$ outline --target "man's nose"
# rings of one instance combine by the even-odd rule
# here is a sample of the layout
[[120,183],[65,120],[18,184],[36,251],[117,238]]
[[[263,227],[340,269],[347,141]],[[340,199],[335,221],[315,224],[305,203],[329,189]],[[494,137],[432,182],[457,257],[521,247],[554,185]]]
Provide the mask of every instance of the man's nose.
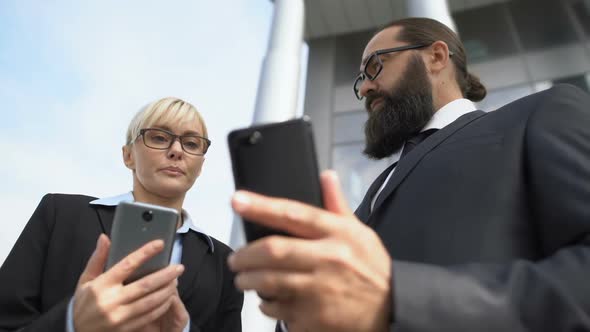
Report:
[[376,86],[375,81],[372,81],[367,78],[365,78],[362,82],[359,89],[359,95],[366,98],[369,94],[375,91],[376,91]]

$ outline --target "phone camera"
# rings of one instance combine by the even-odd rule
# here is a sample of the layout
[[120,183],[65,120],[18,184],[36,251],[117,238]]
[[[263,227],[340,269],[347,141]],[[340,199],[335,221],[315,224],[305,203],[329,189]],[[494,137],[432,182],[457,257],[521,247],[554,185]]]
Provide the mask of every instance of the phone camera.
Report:
[[144,220],[144,221],[148,222],[152,220],[153,216],[153,212],[151,211],[145,211],[144,213],[143,211],[142,217]]
[[262,140],[262,135],[259,131],[255,131],[249,136],[248,140],[251,145],[254,145],[258,143]]

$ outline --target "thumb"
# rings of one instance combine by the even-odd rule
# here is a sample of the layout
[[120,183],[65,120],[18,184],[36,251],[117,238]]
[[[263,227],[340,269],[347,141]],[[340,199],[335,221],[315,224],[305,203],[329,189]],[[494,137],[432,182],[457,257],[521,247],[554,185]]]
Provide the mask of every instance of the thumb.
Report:
[[110,246],[110,241],[105,234],[101,234],[97,240],[97,244],[95,250],[92,255],[89,259],[85,268],[79,279],[78,283],[78,287],[85,283],[93,280],[103,273],[106,263]]
[[352,214],[352,211],[350,209],[341,189],[337,174],[334,170],[327,170],[321,173],[320,179],[325,208],[330,211],[339,214]]

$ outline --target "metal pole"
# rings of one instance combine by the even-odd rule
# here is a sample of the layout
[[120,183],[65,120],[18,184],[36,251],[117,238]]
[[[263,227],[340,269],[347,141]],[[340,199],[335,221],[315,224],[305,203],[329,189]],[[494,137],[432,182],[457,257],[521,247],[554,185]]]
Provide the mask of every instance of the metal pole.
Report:
[[447,0],[406,0],[407,16],[412,17],[425,17],[434,19],[446,25],[454,31],[457,32],[457,30],[453,20],[450,14],[450,11]]
[[269,122],[283,121],[294,117],[296,113],[298,94],[301,50],[303,40],[304,20],[304,0],[275,0],[274,12],[271,35],[266,56],[263,62],[259,83],[253,122],[254,124]]

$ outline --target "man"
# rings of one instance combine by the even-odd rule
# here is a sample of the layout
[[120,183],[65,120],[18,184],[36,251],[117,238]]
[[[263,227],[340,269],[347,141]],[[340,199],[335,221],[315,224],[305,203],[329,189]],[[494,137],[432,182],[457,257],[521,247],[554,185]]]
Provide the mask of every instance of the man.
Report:
[[491,113],[477,112],[473,102],[485,97],[485,88],[467,71],[465,51],[457,36],[445,26],[431,19],[413,18],[396,21],[373,36],[364,50],[360,76],[355,83],[355,94],[365,99],[369,118],[365,126],[367,156],[378,159],[401,152],[401,160],[384,171],[374,182],[354,215],[348,208],[333,172],[321,174],[326,211],[283,199],[271,198],[241,191],[235,194],[231,204],[240,215],[263,225],[285,230],[296,237],[269,237],[255,242],[229,257],[230,268],[237,272],[236,285],[242,289],[254,289],[265,298],[260,307],[265,314],[286,321],[289,331],[437,331],[590,331],[590,97],[575,87],[560,86],[523,98]]

